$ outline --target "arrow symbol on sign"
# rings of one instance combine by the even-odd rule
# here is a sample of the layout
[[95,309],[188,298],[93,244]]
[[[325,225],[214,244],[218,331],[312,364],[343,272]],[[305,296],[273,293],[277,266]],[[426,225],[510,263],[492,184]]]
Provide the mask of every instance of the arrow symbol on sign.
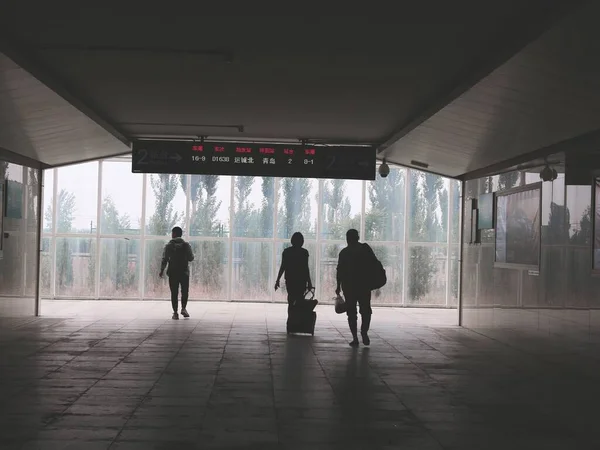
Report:
[[182,160],[182,157],[178,154],[177,154],[170,156],[169,159],[173,159],[177,161],[175,162],[178,162]]

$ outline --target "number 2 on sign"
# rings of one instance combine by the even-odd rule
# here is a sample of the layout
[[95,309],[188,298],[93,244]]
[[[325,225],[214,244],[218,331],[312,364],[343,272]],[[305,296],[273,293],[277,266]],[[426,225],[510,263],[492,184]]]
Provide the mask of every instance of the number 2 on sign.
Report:
[[292,160],[290,157],[288,160],[288,164],[292,164]]

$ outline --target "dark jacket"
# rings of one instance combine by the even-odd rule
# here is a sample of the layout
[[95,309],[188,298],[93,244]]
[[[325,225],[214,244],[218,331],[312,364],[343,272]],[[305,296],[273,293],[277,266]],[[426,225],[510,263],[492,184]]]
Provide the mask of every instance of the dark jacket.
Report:
[[340,283],[344,291],[358,290],[363,291],[369,291],[366,269],[371,261],[376,257],[371,247],[365,243],[355,243],[348,246],[341,250],[338,260],[337,273],[337,279]]
[[164,248],[161,266],[161,272],[163,272],[168,264],[167,274],[168,276],[177,275],[189,275],[189,262],[194,260],[194,256],[190,244],[184,241],[183,238],[179,237],[171,240]]
[[282,254],[282,268],[285,273],[285,277],[286,283],[292,283],[296,282],[301,283],[306,283],[310,280],[309,267],[309,253],[305,248],[292,246],[285,249]]

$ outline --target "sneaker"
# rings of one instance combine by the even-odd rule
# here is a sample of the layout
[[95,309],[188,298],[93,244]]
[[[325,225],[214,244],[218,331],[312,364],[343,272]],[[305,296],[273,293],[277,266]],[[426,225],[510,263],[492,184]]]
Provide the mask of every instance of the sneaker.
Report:
[[178,320],[179,318],[179,316],[177,312],[174,312],[172,316],[173,321],[174,320]]
[[181,311],[181,313],[184,318],[188,318],[190,317],[188,312],[187,312],[186,308],[182,308]]
[[348,344],[352,347],[357,347],[359,346],[359,342],[358,338],[355,338]]
[[364,345],[368,346],[369,344],[370,346],[370,339],[367,333],[365,331],[364,333],[360,333],[362,334],[362,338]]

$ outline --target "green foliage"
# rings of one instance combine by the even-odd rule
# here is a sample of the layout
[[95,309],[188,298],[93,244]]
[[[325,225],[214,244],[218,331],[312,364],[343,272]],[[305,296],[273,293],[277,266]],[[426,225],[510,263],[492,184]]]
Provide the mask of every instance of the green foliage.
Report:
[[154,193],[155,201],[155,210],[148,222],[148,233],[151,235],[165,236],[170,234],[171,230],[179,221],[182,215],[174,210],[173,201],[176,195],[178,187],[178,176],[171,174],[151,174],[150,179],[151,187]]
[[[444,187],[442,178],[432,174],[413,171],[411,178],[412,195],[411,200],[411,231],[410,235],[413,242],[444,242],[444,228],[438,217],[438,209],[440,205],[440,195]],[[431,247],[414,246],[410,247],[409,296],[413,302],[417,302],[428,294],[431,288],[432,278],[436,270],[435,249]]]
[[310,180],[298,178],[283,178],[281,181],[283,201],[282,206],[278,211],[280,228],[278,233],[279,237],[290,238],[294,232],[298,231],[306,235],[312,231],[310,220],[311,215],[310,192]]
[[368,194],[370,202],[370,209],[366,212],[365,223],[365,239],[368,241],[401,241],[403,238],[404,216],[405,212],[404,202],[405,184],[405,171],[398,169],[392,169],[387,178],[379,178],[368,184]]
[[[189,194],[190,206],[190,234],[204,236],[223,236],[224,225],[216,219],[221,205],[216,196],[219,179],[219,175],[198,175],[190,177],[190,190]],[[192,249],[195,255],[196,260],[191,267],[191,282],[202,286],[210,292],[220,289],[223,284],[223,274],[222,265],[225,255],[225,245],[220,242],[202,242],[192,244]],[[183,189],[186,190],[187,175],[181,175],[180,181]]]
[[[178,223],[181,218],[182,214],[174,209],[173,201],[177,193],[179,176],[172,174],[154,174],[149,177],[151,186],[154,193],[155,203],[155,210],[148,222],[148,234],[162,236],[170,235],[171,229]],[[159,282],[157,276],[160,270],[161,259],[163,250],[163,243],[157,242],[147,246],[147,257],[149,278],[147,282],[152,282],[155,288]]]
[[570,243],[573,245],[582,246],[587,246],[591,245],[592,239],[592,227],[591,210],[591,206],[588,206],[584,212],[581,219],[579,223],[579,227],[573,234],[570,239]]
[[[100,275],[102,281],[106,281],[113,284],[116,291],[124,291],[132,288],[135,284],[136,273],[129,270],[129,255],[138,253],[137,248],[137,241],[131,241],[125,237],[122,239],[103,240],[100,265],[101,272]],[[130,219],[128,215],[119,213],[112,198],[109,196],[104,199],[101,210],[101,219],[100,221],[102,232],[108,234],[122,234],[131,228]],[[95,264],[93,258],[89,268],[89,275],[91,281],[95,276]]]
[[[265,237],[269,231],[272,237],[273,225],[272,213],[274,209],[274,199],[272,193],[274,188],[273,179],[261,178],[261,189],[263,193],[263,198],[259,206],[251,202],[251,193],[255,178],[251,177],[236,177],[234,183],[234,200],[235,204],[234,213],[234,235],[240,237]],[[250,293],[260,296],[265,288],[265,282],[270,279],[271,265],[271,244],[255,242],[251,243],[234,243],[233,257],[234,272],[238,278],[241,286]],[[261,225],[268,225],[266,229],[261,229]]]
[[252,185],[254,181],[254,177],[235,177],[234,188],[234,200],[235,204],[234,217],[234,236],[251,236],[257,232],[252,229],[252,219],[255,212],[254,207],[250,200],[250,196],[252,189]]
[[514,172],[510,172],[504,173],[499,175],[498,180],[498,191],[501,191],[505,190],[510,189],[518,185],[520,176],[520,172],[516,171],[512,171]]
[[[73,286],[73,273],[72,250],[68,239],[57,239],[56,246],[56,279],[59,287]],[[68,233],[72,231],[76,202],[74,194],[69,192],[62,188],[58,195],[57,202],[57,212],[56,229],[58,233]],[[49,207],[46,211],[47,220],[51,221],[52,215],[52,209]]]
[[559,205],[554,202],[551,202],[549,220],[546,232],[547,234],[547,242],[552,245],[563,245],[569,241],[570,219],[570,211],[563,205]]
[[265,236],[273,236],[273,225],[274,202],[275,178],[267,177],[262,178],[262,179],[261,189],[263,198],[262,200],[260,216],[260,229],[263,230]]
[[[323,225],[323,233],[325,239],[345,239],[345,234],[347,230],[352,228],[359,229],[360,225],[360,214],[351,215],[351,204],[346,192],[346,180],[333,180],[326,182],[323,186],[323,199],[322,203]],[[328,254],[327,257],[337,257],[337,255],[332,254]]]

